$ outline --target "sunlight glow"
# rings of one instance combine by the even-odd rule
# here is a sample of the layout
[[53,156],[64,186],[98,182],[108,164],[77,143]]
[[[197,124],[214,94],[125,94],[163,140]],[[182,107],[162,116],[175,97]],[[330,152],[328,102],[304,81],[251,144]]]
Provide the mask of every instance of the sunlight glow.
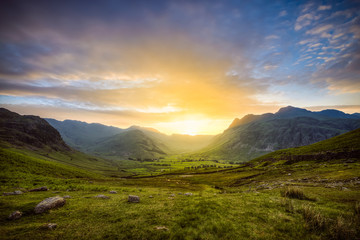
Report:
[[195,119],[188,120],[188,119],[180,121],[168,122],[157,123],[154,127],[160,131],[169,134],[175,133],[180,134],[193,135],[191,136],[197,135],[216,134],[220,133],[225,129],[226,129],[231,121],[230,119],[213,120],[209,119],[203,119],[193,118]]

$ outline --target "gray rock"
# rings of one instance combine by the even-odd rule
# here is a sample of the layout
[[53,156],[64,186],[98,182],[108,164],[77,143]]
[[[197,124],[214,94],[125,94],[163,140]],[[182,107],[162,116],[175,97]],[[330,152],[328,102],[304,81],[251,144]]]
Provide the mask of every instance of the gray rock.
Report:
[[194,195],[190,192],[188,192],[183,195],[187,196],[191,196]]
[[163,226],[156,226],[155,229],[157,230],[161,230],[168,231],[169,229],[167,227]]
[[117,194],[117,191],[111,190],[113,191],[109,191],[109,193],[113,194]]
[[21,218],[22,214],[23,213],[19,211],[15,211],[9,215],[8,219],[11,220],[15,220]]
[[110,197],[100,194],[100,195],[95,196],[95,198],[108,199],[110,199]]
[[41,226],[42,229],[54,230],[57,226],[57,224],[55,223],[47,223]]
[[140,197],[135,195],[129,195],[128,198],[128,202],[137,203],[141,202],[140,201]]
[[42,191],[48,191],[49,189],[45,186],[42,187],[29,190],[29,192]]
[[171,194],[170,197],[175,197],[175,194]]
[[5,192],[4,191],[3,196],[15,195],[19,195],[23,194],[23,192],[19,190],[17,190],[13,192]]
[[57,196],[53,197],[51,197],[44,200],[37,205],[34,210],[36,214],[44,213],[45,212],[51,209],[58,208],[58,207],[62,207],[66,202],[66,201],[63,197]]
[[153,198],[152,194],[151,196],[150,194],[149,198]]
[[69,195],[62,196],[64,197],[62,198],[66,199],[73,198]]

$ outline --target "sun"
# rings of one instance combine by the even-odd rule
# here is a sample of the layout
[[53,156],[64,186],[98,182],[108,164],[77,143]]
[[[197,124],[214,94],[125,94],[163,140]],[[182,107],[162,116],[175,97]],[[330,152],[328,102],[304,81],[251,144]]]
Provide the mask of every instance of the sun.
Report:
[[210,119],[193,117],[194,118],[168,122],[163,122],[157,124],[153,127],[167,134],[174,134],[174,133],[178,134],[191,135],[191,136],[208,134],[212,135],[220,133],[229,123],[230,119],[220,120],[214,120]]

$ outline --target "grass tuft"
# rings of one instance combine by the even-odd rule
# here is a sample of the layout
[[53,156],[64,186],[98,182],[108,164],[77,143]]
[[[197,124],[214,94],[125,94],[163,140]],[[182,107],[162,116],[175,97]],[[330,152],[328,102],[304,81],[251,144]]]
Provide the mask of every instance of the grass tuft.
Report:
[[345,221],[345,219],[343,217],[339,216],[336,220],[330,227],[330,239],[339,240],[356,239],[356,233],[355,229],[353,225],[353,221]]
[[311,207],[307,205],[308,206],[304,206],[302,210],[302,214],[305,221],[308,229],[314,231],[321,231],[325,229],[327,224],[327,221],[325,217]]
[[281,191],[281,195],[284,197],[297,199],[304,200],[314,200],[308,197],[304,194],[303,190],[299,189],[301,188],[288,187],[287,189]]

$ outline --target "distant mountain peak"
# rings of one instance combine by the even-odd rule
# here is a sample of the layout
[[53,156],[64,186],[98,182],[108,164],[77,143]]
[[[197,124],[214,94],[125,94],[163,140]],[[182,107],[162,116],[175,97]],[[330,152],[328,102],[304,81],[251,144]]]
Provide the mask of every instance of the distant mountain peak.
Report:
[[143,127],[135,125],[132,126],[127,129],[130,130],[134,130],[132,129],[147,131],[159,133],[162,133],[156,129],[148,127]]
[[280,108],[276,114],[281,113],[283,113],[293,111],[308,111],[308,110],[300,108],[295,107],[288,105],[290,106]]

